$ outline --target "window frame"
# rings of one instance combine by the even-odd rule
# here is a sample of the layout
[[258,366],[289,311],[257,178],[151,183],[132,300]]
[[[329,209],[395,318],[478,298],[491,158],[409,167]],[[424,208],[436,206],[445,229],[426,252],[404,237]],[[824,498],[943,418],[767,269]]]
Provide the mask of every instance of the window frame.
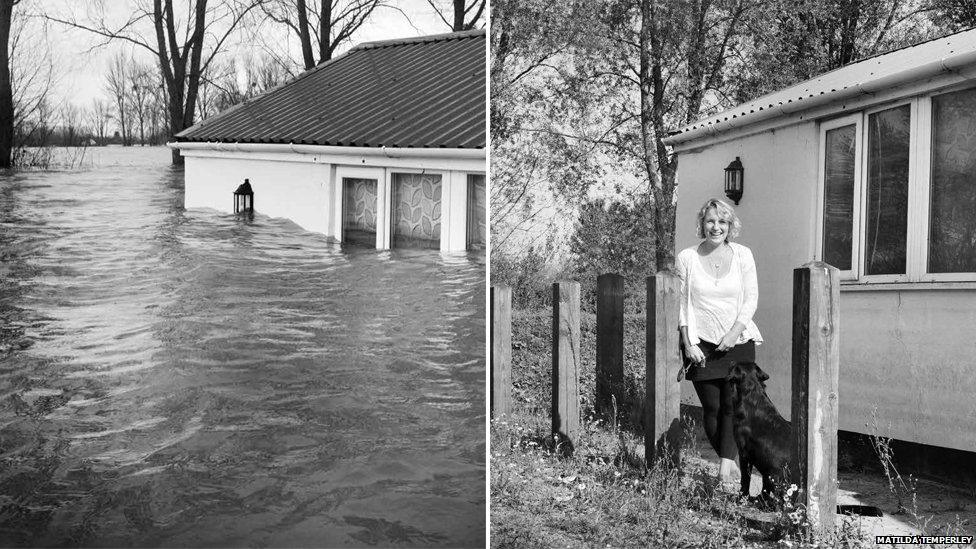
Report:
[[933,167],[931,156],[931,151],[934,144],[934,123],[932,105],[933,97],[966,90],[976,90],[972,85],[968,85],[944,89],[924,97],[924,107],[928,116],[928,123],[918,137],[930,145],[924,149],[926,164],[927,168],[924,172],[919,191],[919,198],[924,214],[924,218],[918,232],[925,235],[919,251],[919,280],[923,282],[961,282],[976,281],[976,272],[946,273],[934,273],[929,271],[929,257],[930,243],[929,239],[931,216],[931,190]]
[[467,214],[470,204],[473,199],[467,188],[470,176],[480,176],[484,177],[485,206],[486,207],[485,216],[485,242],[483,251],[487,251],[488,247],[488,237],[489,233],[487,207],[489,196],[488,178],[486,172],[466,171],[460,171],[463,177],[466,186],[465,215],[465,251],[472,250],[470,243],[470,232],[472,223]]
[[[903,283],[911,280],[913,250],[914,220],[914,216],[913,198],[917,168],[916,154],[917,148],[917,132],[915,126],[918,120],[917,102],[914,97],[867,109],[862,112],[862,151],[861,166],[862,174],[860,179],[862,212],[858,238],[860,242],[859,270],[860,274],[859,281],[865,283]],[[867,274],[866,261],[867,220],[868,166],[868,122],[870,115],[889,110],[909,105],[909,163],[907,187],[905,258],[905,274]]]
[[817,209],[817,248],[815,256],[817,260],[823,261],[825,239],[824,214],[826,187],[826,135],[828,131],[852,125],[855,125],[855,147],[852,231],[851,269],[839,271],[840,281],[858,281],[860,270],[860,249],[861,239],[859,235],[861,222],[861,186],[863,156],[862,152],[863,144],[861,134],[863,117],[859,113],[825,121],[820,124],[819,133],[818,174],[819,187]]
[[384,240],[381,233],[386,214],[383,209],[384,205],[385,181],[387,176],[383,167],[367,167],[338,165],[335,171],[335,177],[337,198],[333,213],[335,222],[334,229],[338,241],[344,242],[344,223],[345,203],[344,178],[359,179],[367,179],[376,180],[377,188],[377,197],[376,212],[377,220],[375,249],[384,249]]
[[[930,273],[928,258],[930,246],[929,236],[931,215],[932,153],[934,126],[932,103],[933,97],[955,92],[976,89],[971,83],[965,83],[886,103],[843,116],[820,121],[818,129],[818,181],[816,242],[815,259],[823,261],[824,226],[826,131],[855,124],[855,161],[854,234],[852,245],[852,270],[840,271],[840,280],[848,285],[890,284],[893,289],[909,288],[918,283],[976,283],[976,272],[956,273]],[[865,267],[865,245],[867,233],[867,121],[871,114],[899,107],[910,104],[909,172],[908,176],[906,254],[906,273],[895,275],[867,275]]]
[[449,228],[445,222],[450,212],[446,212],[445,208],[450,199],[451,170],[418,168],[407,168],[398,167],[386,169],[385,194],[387,213],[384,234],[387,249],[393,249],[393,232],[394,228],[392,215],[393,211],[393,180],[396,174],[431,175],[439,175],[441,179],[441,229],[439,237],[439,250],[444,251],[448,243],[445,235],[448,234]]

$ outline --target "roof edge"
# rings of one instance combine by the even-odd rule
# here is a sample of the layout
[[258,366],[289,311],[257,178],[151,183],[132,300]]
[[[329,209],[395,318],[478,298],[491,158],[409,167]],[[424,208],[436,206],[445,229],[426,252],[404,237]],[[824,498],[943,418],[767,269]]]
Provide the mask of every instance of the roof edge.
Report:
[[486,35],[485,29],[475,29],[471,30],[430,35],[374,41],[360,43],[348,52],[364,49],[371,49],[394,46],[425,43],[477,37]]
[[232,143],[218,142],[195,142],[179,141],[166,143],[169,148],[184,150],[207,150],[225,152],[262,152],[307,154],[311,155],[320,154],[327,154],[384,157],[391,158],[414,158],[421,157],[485,159],[487,152],[485,148],[433,148],[359,147],[345,146],[266,143],[258,143],[236,142]]
[[[968,66],[976,65],[976,50],[966,50],[949,55],[890,74],[853,80],[843,88],[793,98],[766,104],[769,99],[788,90],[802,87],[806,84],[832,72],[855,66],[864,61],[874,60],[885,55],[938,40],[936,39],[871,57],[793,85],[727,109],[678,129],[663,140],[666,145],[672,146],[748,127],[772,119],[804,112],[819,107],[877,93],[886,89],[917,81],[935,77],[940,74],[958,72]],[[942,37],[946,39],[961,33]]]

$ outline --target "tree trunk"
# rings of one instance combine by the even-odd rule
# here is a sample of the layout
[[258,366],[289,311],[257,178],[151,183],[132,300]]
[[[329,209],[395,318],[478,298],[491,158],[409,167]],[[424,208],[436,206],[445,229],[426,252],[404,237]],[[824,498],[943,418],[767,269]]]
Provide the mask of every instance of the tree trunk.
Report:
[[454,31],[464,31],[464,22],[465,0],[453,0],[454,13],[453,28]]
[[655,0],[641,0],[640,65],[641,127],[644,166],[651,184],[654,201],[656,242],[655,247],[656,271],[672,270],[674,262],[675,182],[677,159],[671,160],[663,141],[666,131],[664,122],[665,106],[661,35],[662,30],[657,27]]
[[12,90],[10,71],[9,46],[10,31],[14,0],[0,0],[0,168],[11,168],[14,126],[14,114]]
[[309,70],[315,66],[315,62],[311,42],[311,37],[309,31],[309,24],[307,11],[306,0],[297,0],[297,15],[300,39],[305,70]]
[[332,8],[333,10],[332,0],[322,0],[320,8],[319,45],[319,63],[326,61],[331,59],[333,49],[331,41],[331,30],[333,25],[332,16]]

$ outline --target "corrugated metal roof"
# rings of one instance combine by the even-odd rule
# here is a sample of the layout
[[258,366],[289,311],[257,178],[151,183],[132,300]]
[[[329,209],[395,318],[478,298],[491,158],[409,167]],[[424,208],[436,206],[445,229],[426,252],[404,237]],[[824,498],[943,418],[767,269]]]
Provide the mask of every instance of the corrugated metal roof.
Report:
[[738,128],[834,102],[874,93],[902,84],[931,77],[943,72],[950,72],[976,64],[976,28],[865,59],[840,68],[811,79],[726,110],[683,127],[670,135],[664,142],[676,144]]
[[419,148],[484,148],[486,144],[486,39],[484,30],[365,43],[298,76],[295,80],[209,118],[176,135],[177,141],[259,143],[288,143],[341,146]]

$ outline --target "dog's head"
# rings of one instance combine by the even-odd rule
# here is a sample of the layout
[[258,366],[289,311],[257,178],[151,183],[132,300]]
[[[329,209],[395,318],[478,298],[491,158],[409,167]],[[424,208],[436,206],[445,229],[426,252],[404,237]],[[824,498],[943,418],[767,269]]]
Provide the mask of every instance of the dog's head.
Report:
[[726,380],[730,382],[734,390],[746,392],[752,391],[761,388],[764,392],[766,387],[765,382],[769,377],[757,364],[750,362],[745,362],[741,363],[733,363]]

